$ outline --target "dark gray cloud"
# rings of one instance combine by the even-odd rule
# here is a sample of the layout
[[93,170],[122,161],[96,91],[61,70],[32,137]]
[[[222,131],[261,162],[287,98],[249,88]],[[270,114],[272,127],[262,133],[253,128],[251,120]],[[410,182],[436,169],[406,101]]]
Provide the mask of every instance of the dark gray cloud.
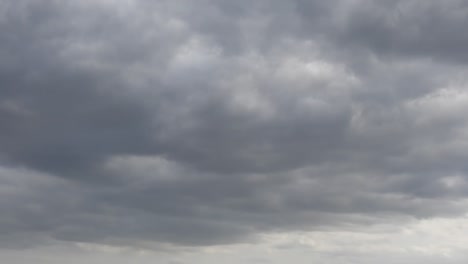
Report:
[[395,55],[405,57],[426,57],[438,60],[445,60],[463,63],[466,62],[466,50],[468,38],[461,33],[468,23],[466,15],[466,2],[456,0],[443,2],[433,1],[414,1],[389,1],[385,4],[374,1],[361,1],[351,9],[339,33],[341,44],[364,46],[371,48],[378,55]]
[[145,243],[168,243],[188,245],[212,245],[255,240],[258,233],[336,228],[347,229],[381,222],[384,217],[390,222],[414,218],[458,215],[467,210],[462,201],[467,198],[466,136],[468,95],[465,89],[465,39],[461,33],[466,23],[466,9],[462,1],[288,1],[235,1],[133,1],[84,1],[74,2],[25,0],[0,2],[0,28],[3,33],[0,43],[0,211],[0,246],[17,248],[64,241],[141,246]]

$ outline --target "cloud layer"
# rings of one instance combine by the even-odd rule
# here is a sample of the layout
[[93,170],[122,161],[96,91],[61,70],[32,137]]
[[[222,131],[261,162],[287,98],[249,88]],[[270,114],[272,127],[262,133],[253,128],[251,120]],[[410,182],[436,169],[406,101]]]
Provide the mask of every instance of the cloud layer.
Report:
[[413,219],[462,217],[467,211],[468,105],[466,67],[468,39],[463,32],[468,26],[468,5],[462,1],[375,1],[353,0],[315,1],[184,1],[64,1],[2,0],[0,4],[0,57],[0,235],[0,246],[4,248],[29,248],[39,244],[53,244],[69,242],[133,247],[212,246],[243,242],[256,243],[262,234],[305,231],[367,232],[364,227],[382,224],[399,225]]

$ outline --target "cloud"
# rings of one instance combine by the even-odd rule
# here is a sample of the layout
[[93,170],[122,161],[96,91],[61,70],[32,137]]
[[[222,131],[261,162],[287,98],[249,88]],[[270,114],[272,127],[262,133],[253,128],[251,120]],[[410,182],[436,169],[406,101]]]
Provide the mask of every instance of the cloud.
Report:
[[7,248],[33,247],[38,244],[74,242],[130,247],[207,246],[246,242],[257,243],[262,233],[337,230],[365,232],[362,227],[384,223],[397,225],[413,219],[441,217],[458,217],[466,212],[466,143],[465,40],[460,31],[466,23],[466,9],[461,1],[393,1],[382,3],[375,1],[259,1],[253,4],[245,1],[157,1],[81,1],[71,3],[48,1],[5,1],[1,2],[0,27],[5,36],[0,43],[0,124],[0,209],[4,212],[0,218],[0,246]]

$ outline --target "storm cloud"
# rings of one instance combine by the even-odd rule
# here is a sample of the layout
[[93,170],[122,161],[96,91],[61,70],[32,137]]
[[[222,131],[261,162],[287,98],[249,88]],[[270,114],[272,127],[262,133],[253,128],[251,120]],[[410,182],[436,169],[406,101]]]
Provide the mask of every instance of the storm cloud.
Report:
[[[232,1],[224,0],[130,1],[102,0],[96,1],[0,0],[0,247],[8,249],[33,249],[39,245],[84,244],[165,250],[181,247],[231,246],[241,243],[261,243],[263,236],[275,233],[313,232],[347,232],[367,235],[382,225],[397,226],[434,219],[458,219],[466,214],[468,207],[467,163],[468,153],[468,95],[466,73],[468,38],[464,32],[468,25],[468,5],[463,1],[378,1],[356,0],[310,1]],[[296,243],[288,243],[277,248],[302,248]],[[351,258],[357,249],[344,248]],[[413,260],[414,256],[402,256],[402,261]]]

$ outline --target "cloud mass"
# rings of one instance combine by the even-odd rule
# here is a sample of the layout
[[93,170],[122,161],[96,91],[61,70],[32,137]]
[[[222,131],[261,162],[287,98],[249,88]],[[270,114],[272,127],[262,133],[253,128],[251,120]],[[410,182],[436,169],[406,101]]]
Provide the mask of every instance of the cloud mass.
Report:
[[[467,63],[468,39],[463,32],[468,26],[468,5],[463,1],[378,1],[356,0],[233,1],[223,0],[131,1],[101,0],[96,1],[0,0],[0,160],[0,253],[13,263],[22,263],[17,252],[30,252],[32,258],[49,254],[71,256],[70,250],[104,252],[149,250],[168,263],[186,263],[187,259],[173,257],[186,251],[201,263],[212,263],[210,256],[243,252],[247,259],[237,259],[242,263],[275,262],[267,258],[273,256],[279,261],[292,257],[299,263],[358,263],[372,263],[393,256],[396,263],[465,263],[466,241],[452,230],[464,230],[468,203],[468,117]],[[447,236],[441,230],[453,231],[455,236]]]

